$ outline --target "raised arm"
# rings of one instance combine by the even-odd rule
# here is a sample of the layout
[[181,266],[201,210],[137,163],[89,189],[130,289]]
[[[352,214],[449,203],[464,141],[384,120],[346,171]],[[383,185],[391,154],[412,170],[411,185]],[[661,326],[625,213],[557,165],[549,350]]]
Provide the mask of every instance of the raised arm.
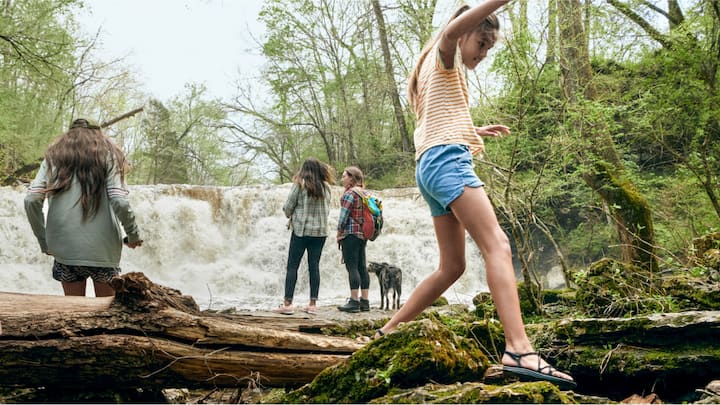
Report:
[[487,0],[482,3],[464,12],[457,17],[450,21],[441,34],[439,46],[439,50],[445,66],[449,68],[453,66],[458,39],[464,35],[472,31],[478,27],[480,23],[496,10],[511,0]]

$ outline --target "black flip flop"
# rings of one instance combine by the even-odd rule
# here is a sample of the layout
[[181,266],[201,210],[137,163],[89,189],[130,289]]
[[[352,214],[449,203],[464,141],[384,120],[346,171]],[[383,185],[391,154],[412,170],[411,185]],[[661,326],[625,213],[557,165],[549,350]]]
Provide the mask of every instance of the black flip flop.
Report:
[[[518,354],[506,351],[505,353],[517,362],[517,366],[509,366],[503,365],[503,370],[531,380],[538,380],[551,382],[556,385],[562,390],[571,390],[575,389],[577,385],[575,381],[566,379],[552,375],[553,371],[557,371],[554,367],[547,365],[543,367],[540,367],[540,355],[536,352],[531,352],[520,354]],[[534,370],[521,366],[521,357],[533,355],[538,356],[538,368]]]

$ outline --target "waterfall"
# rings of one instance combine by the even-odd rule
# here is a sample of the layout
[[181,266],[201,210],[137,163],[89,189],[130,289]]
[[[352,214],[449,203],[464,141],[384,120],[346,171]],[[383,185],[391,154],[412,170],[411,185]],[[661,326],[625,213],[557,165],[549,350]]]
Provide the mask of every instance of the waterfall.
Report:
[[[203,309],[222,309],[232,307],[243,310],[266,309],[281,304],[283,296],[285,271],[290,235],[282,208],[290,189],[290,184],[234,187],[215,187],[176,185],[130,186],[130,199],[144,242],[142,247],[135,249],[124,248],[120,265],[123,273],[141,271],[154,282],[173,288],[193,297]],[[437,268],[438,253],[429,210],[416,188],[401,188],[374,192],[383,200],[385,223],[382,234],[376,241],[368,242],[367,261],[386,262],[403,269],[403,302],[422,279]],[[62,287],[51,276],[52,258],[42,254],[25,216],[23,202],[26,189],[19,187],[0,187],[0,291],[60,295]],[[343,302],[349,294],[348,278],[335,238],[342,188],[333,186],[329,223],[330,231],[320,263],[321,277],[319,305],[332,305]],[[466,237],[467,272],[443,295],[452,303],[470,304],[473,296],[487,290],[482,258],[471,239]],[[307,264],[305,256],[299,270],[294,302],[298,305],[306,305],[309,293]],[[376,276],[371,274],[370,297],[371,305],[377,307],[381,301]],[[92,296],[92,287],[88,285],[88,294]]]

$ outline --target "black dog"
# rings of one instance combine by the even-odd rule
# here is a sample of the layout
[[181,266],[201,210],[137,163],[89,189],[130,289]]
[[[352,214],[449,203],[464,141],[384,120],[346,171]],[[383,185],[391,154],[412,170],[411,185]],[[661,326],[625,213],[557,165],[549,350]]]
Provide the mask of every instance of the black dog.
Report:
[[393,293],[393,309],[399,309],[400,303],[400,298],[402,290],[402,271],[397,267],[384,263],[378,263],[370,262],[368,265],[368,271],[376,274],[380,285],[381,295],[381,305],[380,309],[390,309],[388,294],[392,289]]

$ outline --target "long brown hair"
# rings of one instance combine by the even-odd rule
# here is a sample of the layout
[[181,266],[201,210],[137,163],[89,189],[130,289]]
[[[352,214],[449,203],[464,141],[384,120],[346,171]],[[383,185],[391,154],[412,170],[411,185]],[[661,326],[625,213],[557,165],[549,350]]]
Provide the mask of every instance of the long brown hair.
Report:
[[321,162],[317,159],[313,157],[306,159],[298,173],[293,177],[293,181],[301,187],[304,187],[309,195],[315,199],[321,199],[325,198],[325,193],[329,191],[325,185],[325,183],[332,184],[335,182],[332,171],[329,166]]
[[[442,30],[432,39],[425,45],[420,54],[418,61],[409,78],[408,85],[408,99],[411,107],[414,111],[416,109],[417,87],[420,70],[426,58],[438,42],[443,32],[449,23],[466,11],[471,7],[467,5],[462,5],[455,11]],[[497,38],[497,33],[500,29],[499,20],[494,12],[481,21],[474,30],[484,34],[488,40],[494,42]]]
[[106,192],[107,177],[114,165],[124,181],[124,176],[126,163],[124,154],[117,145],[113,143],[111,139],[102,133],[100,127],[84,119],[76,119],[67,131],[49,146],[45,154],[45,158],[48,163],[48,184],[47,191],[51,196],[69,190],[75,177],[81,187],[81,195],[79,201],[82,207],[83,220],[93,217],[99,209],[103,196]]

